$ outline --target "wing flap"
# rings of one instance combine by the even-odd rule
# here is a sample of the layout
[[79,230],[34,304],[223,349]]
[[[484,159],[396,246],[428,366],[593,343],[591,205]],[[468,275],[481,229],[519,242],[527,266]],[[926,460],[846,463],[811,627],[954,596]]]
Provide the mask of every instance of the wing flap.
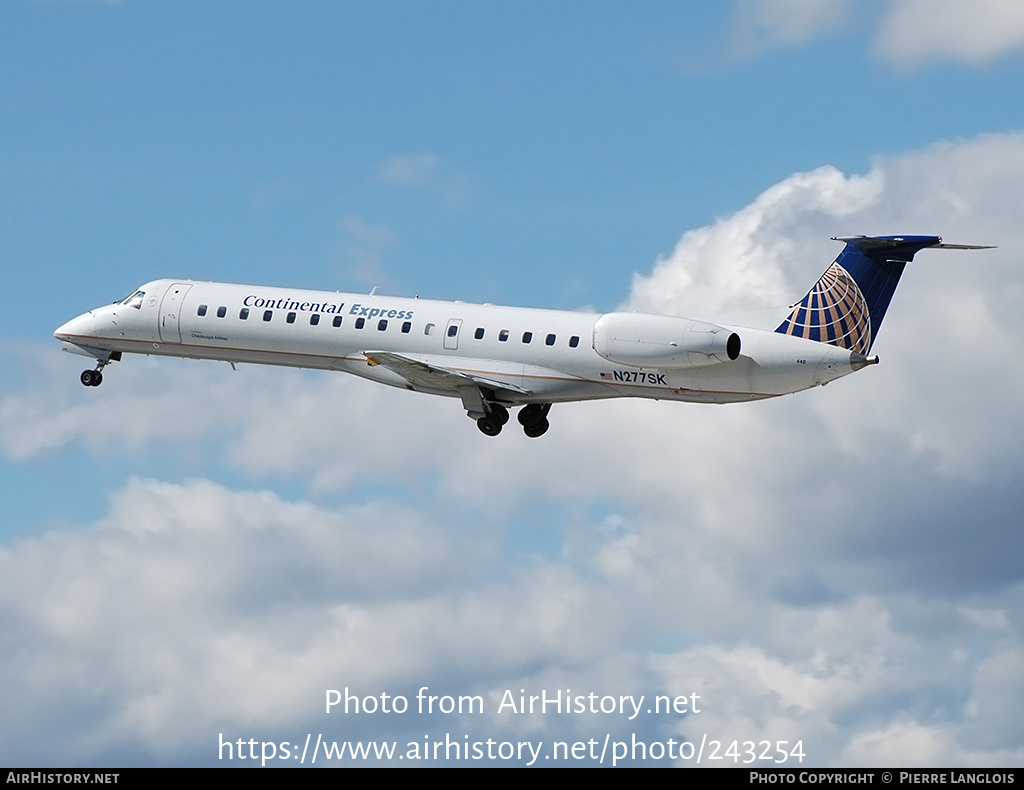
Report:
[[[494,390],[502,390],[526,396],[532,395],[532,392],[511,381],[512,375],[506,379],[499,373],[441,365],[435,362],[395,353],[382,351],[367,351],[363,354],[370,363],[385,367],[397,374],[417,388],[458,393],[469,384]],[[479,364],[480,360],[474,360],[474,364]]]

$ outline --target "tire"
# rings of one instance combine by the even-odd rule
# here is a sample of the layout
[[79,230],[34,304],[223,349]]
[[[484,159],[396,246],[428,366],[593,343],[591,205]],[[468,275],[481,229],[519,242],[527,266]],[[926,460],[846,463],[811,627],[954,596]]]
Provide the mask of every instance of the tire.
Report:
[[516,417],[523,427],[538,423],[545,419],[550,408],[550,404],[529,404],[521,409]]
[[539,422],[524,426],[524,432],[527,437],[533,438],[537,438],[543,435],[549,429],[550,425],[547,419],[543,419]]
[[477,420],[477,426],[481,432],[488,436],[496,436],[502,431],[502,424],[493,418],[488,416],[489,417],[483,417]]

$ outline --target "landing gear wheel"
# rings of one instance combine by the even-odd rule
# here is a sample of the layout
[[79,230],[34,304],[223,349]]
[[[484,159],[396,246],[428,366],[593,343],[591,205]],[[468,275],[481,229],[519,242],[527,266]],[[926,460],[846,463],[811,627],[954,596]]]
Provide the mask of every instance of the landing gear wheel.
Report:
[[510,417],[508,410],[503,405],[496,403],[490,403],[489,406],[490,411],[488,416],[498,421],[498,422],[502,427],[509,421]]
[[541,436],[546,433],[550,426],[549,421],[545,418],[539,422],[524,426],[524,432],[527,437],[536,438]]
[[502,430],[502,423],[500,422],[492,416],[485,416],[477,420],[478,429],[487,436],[497,436]]
[[102,382],[102,374],[97,370],[84,370],[80,377],[81,383],[85,386],[99,386]]
[[534,403],[523,407],[518,413],[517,418],[521,425],[526,426],[540,422],[546,419],[551,407],[551,403],[540,404]]

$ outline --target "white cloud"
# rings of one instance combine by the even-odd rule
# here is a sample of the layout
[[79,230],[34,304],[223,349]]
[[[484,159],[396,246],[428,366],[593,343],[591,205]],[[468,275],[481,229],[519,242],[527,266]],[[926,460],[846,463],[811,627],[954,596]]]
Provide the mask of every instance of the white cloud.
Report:
[[865,20],[873,28],[874,50],[887,62],[906,67],[936,61],[951,60],[974,66],[981,66],[1024,47],[1024,7],[1016,0],[891,0],[877,11],[870,6],[862,7],[848,0],[737,0],[732,14],[731,43],[733,50],[741,56],[755,56],[771,50],[799,45],[839,30],[856,30]]
[[840,28],[848,18],[851,4],[849,0],[738,0],[733,12],[732,29],[733,47],[740,55],[755,55],[767,50],[799,44]]
[[725,311],[746,311],[785,306],[803,294],[793,294],[800,284],[788,282],[787,275],[797,274],[805,280],[810,274],[793,272],[793,266],[818,253],[822,260],[829,254],[828,239],[834,232],[822,237],[819,229],[823,218],[835,219],[855,216],[856,212],[876,201],[884,189],[884,175],[877,170],[868,175],[848,177],[828,165],[810,173],[797,174],[765,191],[749,206],[711,226],[685,233],[670,258],[659,261],[650,275],[635,275],[627,308],[669,313],[713,315]]
[[379,177],[384,183],[399,185],[421,185],[431,180],[438,171],[442,160],[435,154],[423,153],[414,155],[402,155],[393,157],[382,164],[379,171]]
[[[232,422],[230,409],[212,410],[202,407],[206,402],[203,392],[206,371],[199,367],[171,363],[172,370],[167,369],[167,363],[146,357],[131,358],[133,364],[108,368],[105,376],[128,385],[108,387],[90,392],[96,397],[85,397],[77,375],[82,369],[94,367],[87,358],[68,354],[53,354],[55,343],[45,345],[46,351],[23,347],[13,352],[24,358],[32,357],[41,361],[32,364],[43,366],[18,391],[10,390],[0,398],[0,449],[9,457],[22,460],[75,445],[85,445],[99,452],[114,445],[137,451],[161,441],[178,442],[194,441],[223,421]],[[226,376],[220,381],[228,400],[244,399],[244,395],[230,388],[237,381]],[[231,373],[227,365],[217,364],[220,373]]]
[[[1004,692],[1019,685],[1020,635],[1000,633],[1000,648],[987,655],[975,618],[947,618],[945,604],[856,596],[842,603],[793,607],[761,592],[729,555],[743,547],[665,519],[615,523],[555,561],[528,560],[513,553],[498,558],[487,533],[454,532],[428,514],[380,502],[326,509],[260,492],[232,491],[206,480],[177,484],[135,479],[114,495],[108,514],[96,525],[21,541],[0,552],[0,617],[5,622],[0,661],[5,706],[20,728],[4,739],[4,762],[98,761],[213,762],[218,734],[279,740],[313,729],[333,737],[422,738],[422,731],[452,731],[481,737],[590,738],[599,730],[680,740],[706,731],[711,738],[804,741],[805,764],[924,764],[931,759],[936,738],[945,746],[947,764],[998,763],[1021,755],[1013,746],[1021,736]],[[502,690],[571,688],[579,692],[701,695],[700,715],[635,721],[501,717],[494,710]],[[444,721],[323,718],[324,689],[349,687],[356,694],[402,693],[411,698],[422,684],[439,693],[480,693],[490,701],[487,716]],[[697,642],[693,647],[651,653],[630,643],[672,633]],[[605,560],[615,549],[633,552],[635,568],[608,565]],[[956,648],[973,639],[978,657],[971,660]],[[766,566],[782,557],[752,549]],[[486,568],[497,560],[504,571],[493,580]],[[933,618],[941,628],[920,627]]]
[[927,0],[891,0],[889,7],[879,23],[876,38],[876,49],[888,60],[901,65],[913,65],[933,60],[950,59],[974,65],[987,63],[999,56],[1024,46],[1024,6],[1015,0],[948,0],[938,3]]
[[339,246],[339,253],[346,263],[345,270],[348,278],[356,281],[373,285],[384,285],[391,279],[384,268],[384,258],[386,251],[396,245],[396,240],[390,229],[385,226],[372,224],[363,218],[353,215],[346,215],[339,220],[339,226],[346,236],[346,240]]
[[[105,521],[88,529],[53,533],[0,550],[0,616],[7,623],[0,660],[7,713],[18,710],[19,733],[5,737],[0,756],[7,764],[19,761],[89,761],[95,749],[154,754],[158,761],[185,749],[213,755],[220,727],[284,727],[295,720],[317,720],[326,688],[349,685],[372,694],[444,679],[449,672],[478,684],[473,667],[486,667],[483,677],[591,654],[613,621],[590,610],[596,593],[567,570],[539,565],[504,581],[491,582],[480,576],[487,540],[469,535],[453,543],[451,534],[414,511],[378,502],[333,511],[283,500],[268,492],[233,492],[204,480],[179,485],[134,479],[115,496]],[[87,725],[65,713],[80,708]],[[51,751],[52,737],[61,740],[61,750]]]
[[463,206],[467,197],[472,190],[472,181],[467,175],[454,169],[437,155],[432,153],[397,155],[385,161],[378,169],[377,176],[381,183],[395,187],[416,188],[448,209],[457,209]]
[[[746,208],[710,227],[687,233],[669,258],[659,262],[650,276],[636,276],[627,308],[696,316],[788,305],[800,298],[841,248],[828,237],[861,233],[939,233],[952,242],[997,244],[999,249],[973,253],[925,251],[909,266],[873,348],[884,360],[878,369],[842,382],[808,402],[846,449],[864,455],[879,441],[952,474],[976,478],[994,471],[1006,453],[1016,452],[1003,427],[1014,420],[1011,393],[1024,393],[1024,378],[1019,368],[1004,364],[1024,338],[1024,322],[1014,304],[1024,286],[1014,260],[1024,238],[1009,208],[1024,202],[1024,135],[991,135],[955,145],[945,144],[911,155],[879,160],[868,175],[847,177],[830,168],[793,176],[768,190]],[[995,403],[980,411],[975,405],[994,387],[1001,392]],[[881,402],[868,395],[879,386],[887,391]],[[940,392],[942,397],[922,398],[921,392]]]
[[380,225],[374,225],[359,216],[347,215],[340,220],[339,224],[345,233],[357,241],[376,246],[386,246],[394,243],[393,235],[387,227]]

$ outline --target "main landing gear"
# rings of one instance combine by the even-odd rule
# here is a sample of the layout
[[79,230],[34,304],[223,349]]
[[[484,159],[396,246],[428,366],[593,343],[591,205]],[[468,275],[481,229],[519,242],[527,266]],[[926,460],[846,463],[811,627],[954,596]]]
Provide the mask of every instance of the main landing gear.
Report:
[[488,404],[488,412],[485,416],[478,419],[477,424],[481,432],[488,436],[497,436],[510,418],[508,410],[500,404],[494,403]]
[[[534,439],[542,435],[550,428],[547,415],[552,404],[531,404],[522,408],[518,415],[518,420],[523,427],[525,435]],[[481,432],[488,436],[497,436],[509,419],[509,411],[499,403],[487,403],[488,413],[476,421]]]
[[536,438],[544,434],[550,426],[547,419],[547,415],[551,407],[551,403],[545,404],[530,404],[522,408],[517,416],[518,420],[523,427],[525,435],[531,438]]

